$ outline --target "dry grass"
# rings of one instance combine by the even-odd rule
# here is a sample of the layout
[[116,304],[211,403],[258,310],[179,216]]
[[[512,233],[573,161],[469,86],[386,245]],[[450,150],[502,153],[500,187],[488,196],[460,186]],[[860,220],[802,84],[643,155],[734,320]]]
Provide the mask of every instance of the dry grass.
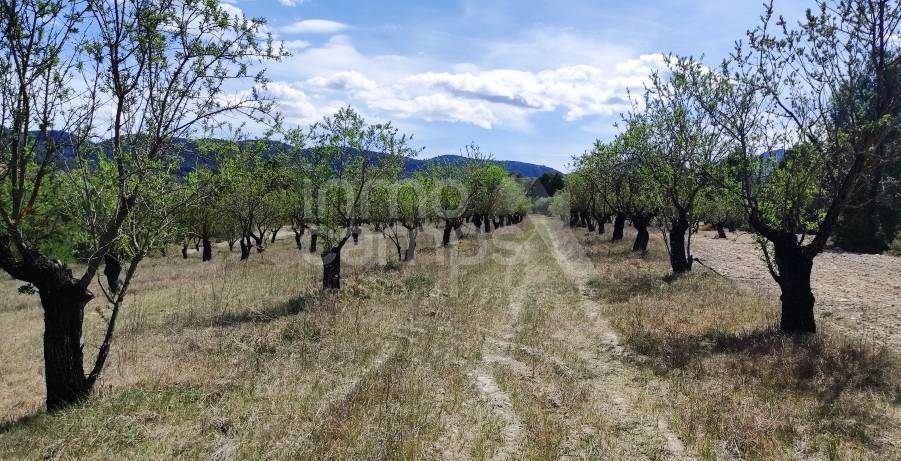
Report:
[[[12,281],[2,288],[3,295],[24,305],[0,312],[4,355],[0,370],[5,388],[0,401],[0,459],[58,457],[96,459],[131,457],[144,458],[410,459],[435,457],[489,459],[504,446],[503,427],[491,408],[484,404],[469,375],[481,363],[487,337],[511,321],[506,317],[512,285],[530,264],[502,264],[503,259],[517,255],[533,231],[525,225],[526,232],[510,230],[485,238],[465,239],[449,253],[423,241],[416,265],[385,265],[384,252],[367,250],[367,245],[380,243],[379,237],[370,237],[344,255],[344,288],[337,296],[318,292],[320,269],[317,261],[281,242],[242,265],[224,251],[211,264],[175,257],[150,260],[143,268],[122,318],[111,359],[99,389],[88,402],[52,417],[41,410],[43,396],[40,352],[41,314],[37,302],[15,293]],[[86,351],[94,350],[101,324],[100,310],[91,307],[87,316],[88,332]],[[529,438],[531,446],[547,447],[542,437]],[[557,455],[545,447],[547,460]],[[512,379],[506,385],[526,388]],[[451,257],[464,262],[451,265]]]
[[[271,459],[674,459],[657,421],[664,415],[694,453],[712,458],[732,453],[746,458],[793,457],[885,458],[899,455],[890,443],[897,432],[898,378],[894,357],[857,346],[827,333],[824,339],[796,342],[763,331],[776,320],[773,302],[746,294],[717,278],[699,274],[666,282],[658,247],[650,258],[633,258],[623,244],[585,243],[599,269],[593,286],[604,307],[586,303],[579,286],[558,264],[545,222],[531,220],[486,239],[478,235],[459,242],[449,252],[424,239],[415,265],[386,264],[381,238],[369,236],[344,255],[344,289],[338,294],[319,293],[320,262],[283,241],[244,264],[222,251],[212,263],[176,258],[155,258],[143,267],[127,307],[102,384],[88,402],[51,417],[41,411],[43,395],[40,349],[41,311],[34,299],[15,293],[16,283],[2,281],[0,309],[0,459],[38,458]],[[622,354],[601,339],[609,334],[608,317],[637,354]],[[103,309],[89,308],[86,352],[95,350]]]
[[648,370],[648,381],[659,380],[664,395],[660,407],[668,414],[683,440],[705,459],[729,456],[752,459],[901,459],[901,361],[897,355],[848,338],[826,325],[821,325],[822,334],[807,338],[789,338],[777,333],[778,300],[740,289],[735,284],[699,267],[691,274],[676,278],[669,277],[663,246],[655,239],[649,255],[642,257],[630,254],[629,242],[612,243],[589,237],[582,239],[600,274],[592,280],[593,294],[607,306],[606,312],[630,348],[642,355],[635,360]]

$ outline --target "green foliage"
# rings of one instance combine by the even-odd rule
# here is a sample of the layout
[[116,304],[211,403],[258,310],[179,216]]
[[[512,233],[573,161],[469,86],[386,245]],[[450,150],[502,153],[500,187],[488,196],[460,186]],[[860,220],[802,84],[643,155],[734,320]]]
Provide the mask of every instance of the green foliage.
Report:
[[389,123],[370,124],[358,113],[348,106],[313,126],[308,138],[312,145],[308,181],[317,196],[312,209],[313,221],[318,225],[323,254],[334,249],[340,249],[350,236],[352,228],[367,219],[368,190],[383,182],[392,182],[398,179],[406,159],[417,156],[418,150],[410,146],[413,138],[400,132]]
[[890,245],[889,250],[890,254],[897,256],[901,256],[901,230],[895,235],[894,239]]
[[473,212],[486,217],[498,215],[503,204],[501,202],[502,198],[500,192],[502,184],[508,176],[507,171],[498,165],[484,163],[472,169],[466,179],[466,184],[472,196]]
[[561,218],[562,219],[568,219],[571,209],[571,200],[569,191],[565,188],[557,192],[550,200],[548,207],[549,212],[553,215]]
[[532,212],[534,213],[546,215],[550,214],[550,206],[552,199],[551,197],[540,197],[536,198],[532,204]]
[[269,156],[269,139],[259,140],[238,142],[232,141],[208,140],[200,145],[201,152],[218,160],[218,174],[214,176],[201,170],[193,177],[201,187],[211,194],[195,206],[205,209],[195,217],[199,225],[211,225],[216,216],[226,216],[235,223],[242,237],[248,237],[260,228],[266,229],[282,220],[284,200],[280,193],[291,180],[289,171],[285,167],[286,160],[281,156]]

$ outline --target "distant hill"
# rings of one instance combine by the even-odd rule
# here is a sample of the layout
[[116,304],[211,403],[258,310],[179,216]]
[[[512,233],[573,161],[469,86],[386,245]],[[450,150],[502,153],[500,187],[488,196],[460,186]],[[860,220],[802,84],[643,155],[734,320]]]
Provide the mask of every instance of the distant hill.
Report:
[[[212,166],[214,162],[210,159],[200,154],[197,144],[194,140],[178,138],[174,141],[176,145],[181,145],[182,164],[180,170],[181,175],[185,175],[199,166]],[[523,177],[536,178],[545,173],[559,173],[555,169],[542,165],[509,160],[492,160],[492,162],[502,166],[511,173]],[[438,164],[456,164],[466,161],[465,157],[458,155],[442,155],[427,159],[409,159],[406,163],[403,174],[408,177],[419,171],[423,171],[431,165]],[[70,137],[66,132],[54,131],[48,134],[57,142],[64,145]],[[274,153],[284,149],[288,149],[287,145],[278,141],[270,141],[270,153]],[[63,148],[63,154],[62,163],[67,165],[74,156],[73,151],[69,148]],[[377,152],[365,152],[370,158],[377,159],[381,154]],[[39,145],[43,144],[39,139]],[[34,134],[40,137],[39,133]],[[101,144],[106,144],[102,140]]]
[[[524,162],[505,160],[493,160],[491,161],[503,167],[511,173],[519,176],[536,178],[545,173],[559,173],[555,169],[542,165]],[[407,176],[411,175],[416,172],[428,168],[429,165],[436,164],[456,164],[466,161],[465,157],[458,155],[443,155],[427,159],[411,159],[407,161],[404,173]]]

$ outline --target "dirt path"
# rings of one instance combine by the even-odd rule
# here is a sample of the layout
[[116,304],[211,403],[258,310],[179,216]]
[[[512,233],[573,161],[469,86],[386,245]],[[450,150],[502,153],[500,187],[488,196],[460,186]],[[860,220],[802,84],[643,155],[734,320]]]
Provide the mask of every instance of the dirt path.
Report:
[[[853,336],[901,351],[901,258],[884,255],[865,255],[846,253],[826,252],[816,257],[812,277],[814,295],[816,296],[818,320],[825,320]],[[768,272],[759,248],[750,234],[730,234],[729,239],[714,239],[715,232],[702,232],[693,238],[693,251],[697,257],[720,273],[739,282],[748,287],[778,297],[779,287]]]
[[694,459],[687,452],[679,437],[671,431],[663,417],[645,414],[634,405],[626,392],[634,381],[635,372],[622,360],[627,353],[621,343],[618,335],[600,313],[602,308],[587,295],[586,283],[595,270],[591,262],[583,252],[574,235],[566,229],[559,231],[551,230],[546,218],[534,218],[541,235],[552,252],[559,266],[577,286],[582,294],[581,308],[592,324],[590,330],[593,334],[589,337],[585,334],[587,328],[572,332],[571,341],[580,346],[578,353],[591,366],[594,376],[592,387],[605,396],[610,408],[626,425],[629,435],[636,444],[653,444],[662,438],[665,458],[681,460]]

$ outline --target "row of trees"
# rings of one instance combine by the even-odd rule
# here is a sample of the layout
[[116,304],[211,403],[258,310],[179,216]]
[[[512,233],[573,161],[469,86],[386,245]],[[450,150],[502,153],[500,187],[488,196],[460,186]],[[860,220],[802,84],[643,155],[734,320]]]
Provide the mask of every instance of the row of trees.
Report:
[[401,134],[389,124],[369,124],[352,108],[344,108],[305,131],[298,129],[288,131],[281,142],[268,139],[234,141],[206,140],[199,143],[200,158],[207,159],[187,176],[187,193],[192,199],[182,215],[183,255],[187,255],[188,240],[194,239],[202,249],[202,261],[212,260],[212,242],[217,239],[240,245],[240,260],[249,259],[253,248],[262,253],[268,240],[274,241],[279,230],[286,225],[291,225],[297,249],[303,249],[303,235],[310,233],[309,252],[321,252],[324,267],[323,288],[340,288],[340,251],[350,239],[357,240],[366,225],[381,233],[394,244],[399,261],[412,261],[415,257],[417,237],[425,224],[439,222],[444,226],[442,245],[450,244],[451,233],[461,234],[463,223],[470,222],[487,233],[493,228],[517,222],[529,211],[530,203],[522,184],[473,145],[466,146],[464,161],[436,163],[408,178],[401,177],[406,160],[417,155],[418,150],[409,146],[411,137]]
[[715,224],[723,236],[723,227],[741,222],[756,234],[771,274],[781,288],[781,329],[789,333],[815,332],[814,301],[810,280],[814,258],[824,250],[855,198],[865,197],[877,204],[888,186],[886,171],[898,164],[901,88],[901,43],[898,39],[901,5],[895,0],[838,0],[821,2],[795,27],[775,15],[771,4],[766,7],[760,27],[748,32],[746,41],[738,42],[730,57],[713,69],[690,57],[668,56],[664,71],[653,74],[643,96],[624,117],[621,133],[610,143],[597,142],[591,150],[574,161],[575,172],[566,178],[566,190],[553,198],[550,209],[577,224],[604,232],[604,223],[613,218],[613,240],[621,239],[626,218],[638,230],[633,250],[644,251],[648,243],[648,227],[652,219],[662,231],[674,274],[692,269],[691,237],[701,220]]
[[[341,248],[367,224],[383,231],[401,226],[408,231],[406,258],[414,257],[416,230],[429,219],[445,222],[445,244],[466,219],[486,228],[518,221],[529,208],[523,187],[471,147],[471,160],[457,165],[439,165],[431,172],[399,182],[404,161],[417,153],[408,137],[389,124],[369,124],[349,107],[305,130],[274,130],[283,140],[225,141],[208,139],[211,132],[227,130],[224,121],[240,118],[281,127],[265,95],[266,75],[251,70],[286,55],[267,34],[263,20],[229,15],[216,1],[72,0],[0,0],[0,191],[0,269],[24,283],[20,291],[39,294],[44,316],[43,350],[48,410],[56,411],[85,398],[97,382],[109,353],[118,315],[139,264],[151,252],[194,236],[203,247],[202,259],[211,260],[213,240],[221,238],[240,245],[244,260],[287,223],[299,234],[311,229],[311,247],[322,254],[325,288],[339,288]],[[100,295],[107,302],[107,323],[94,364],[85,372],[82,329],[86,304]],[[185,160],[190,140],[205,137],[196,144],[204,161],[185,176]],[[77,259],[77,272],[66,263]]]

